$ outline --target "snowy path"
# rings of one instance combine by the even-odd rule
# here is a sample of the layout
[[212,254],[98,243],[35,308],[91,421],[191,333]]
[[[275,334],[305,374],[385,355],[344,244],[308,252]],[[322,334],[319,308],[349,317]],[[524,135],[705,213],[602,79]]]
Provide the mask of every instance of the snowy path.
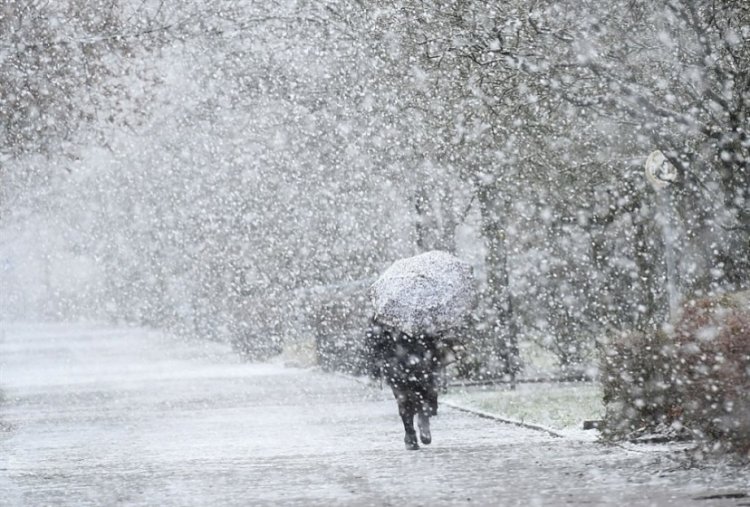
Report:
[[177,342],[142,330],[117,330],[80,326],[40,326],[0,325],[0,505],[485,505],[750,505],[750,499],[696,500],[697,496],[750,492],[746,470],[729,467],[685,471],[669,452],[646,453],[563,439],[446,409],[433,423],[434,444],[417,452],[404,451],[394,402],[386,394],[339,377],[270,365],[241,365],[226,348],[215,344]]

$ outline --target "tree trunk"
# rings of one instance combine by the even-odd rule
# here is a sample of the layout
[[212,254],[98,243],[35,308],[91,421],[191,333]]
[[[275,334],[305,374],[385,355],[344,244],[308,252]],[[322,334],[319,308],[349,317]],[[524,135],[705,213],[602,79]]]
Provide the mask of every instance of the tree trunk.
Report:
[[457,224],[450,189],[446,189],[445,194],[437,199],[434,199],[426,187],[422,185],[414,194],[414,207],[417,214],[415,227],[417,248],[421,252],[437,249],[455,253],[455,231]]
[[430,198],[424,187],[420,186],[417,190],[414,197],[414,205],[416,213],[417,214],[415,227],[416,231],[416,243],[419,252],[424,252],[429,250],[428,241],[427,237],[429,226]]
[[487,273],[487,285],[484,296],[488,302],[486,315],[482,315],[489,330],[493,335],[493,353],[504,375],[510,376],[512,382],[520,369],[517,338],[518,332],[514,317],[512,299],[509,286],[507,238],[503,221],[500,215],[506,207],[494,186],[482,185],[478,190],[477,195],[481,217],[481,230],[486,246],[485,264]]
[[455,253],[456,247],[455,237],[456,235],[457,219],[455,214],[452,190],[446,185],[444,196],[440,199],[441,207],[441,212],[440,235],[438,248],[448,252]]
[[726,136],[719,148],[718,158],[721,162],[719,171],[723,188],[725,206],[736,214],[736,223],[732,227],[739,235],[738,245],[729,245],[728,251],[724,255],[724,270],[726,279],[735,289],[747,287],[750,282],[750,162],[747,149],[748,137],[743,128],[743,116],[734,112],[730,114],[730,134]]

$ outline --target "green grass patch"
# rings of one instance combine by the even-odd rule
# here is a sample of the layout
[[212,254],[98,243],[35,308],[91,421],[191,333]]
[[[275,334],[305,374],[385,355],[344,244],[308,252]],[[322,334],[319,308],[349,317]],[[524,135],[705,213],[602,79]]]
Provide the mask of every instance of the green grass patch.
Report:
[[481,388],[452,388],[444,399],[462,406],[495,414],[499,416],[560,430],[567,429],[581,429],[582,421],[603,419],[604,412],[601,389],[598,383],[581,383],[553,384],[546,383],[542,384],[521,384],[514,391],[503,387]]

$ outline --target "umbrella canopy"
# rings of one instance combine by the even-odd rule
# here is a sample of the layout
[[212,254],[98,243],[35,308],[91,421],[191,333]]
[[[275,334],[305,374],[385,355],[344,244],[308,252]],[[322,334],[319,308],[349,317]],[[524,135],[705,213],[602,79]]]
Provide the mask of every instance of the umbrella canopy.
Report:
[[382,274],[371,287],[371,295],[375,308],[375,319],[383,324],[389,325],[411,335],[421,332],[433,333],[461,326],[475,302],[475,285],[471,266],[451,254],[441,251],[433,251],[397,261]]

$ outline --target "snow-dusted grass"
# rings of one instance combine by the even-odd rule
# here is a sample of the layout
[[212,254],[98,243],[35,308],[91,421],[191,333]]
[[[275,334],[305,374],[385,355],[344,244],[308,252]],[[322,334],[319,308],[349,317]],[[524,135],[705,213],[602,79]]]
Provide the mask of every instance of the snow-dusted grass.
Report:
[[277,361],[289,367],[306,368],[311,368],[317,366],[317,360],[314,339],[310,336],[303,336],[305,337],[284,344],[283,350],[277,359]]
[[561,384],[546,383],[542,384],[520,384],[514,391],[504,387],[466,388],[451,388],[443,400],[465,407],[493,414],[509,419],[541,426],[556,430],[581,430],[583,420],[597,420],[603,418],[604,412],[600,386],[595,383],[565,383]]
[[542,345],[544,339],[539,337],[527,337],[518,343],[521,362],[523,366],[521,373],[522,378],[531,378],[535,379],[544,378],[551,378],[570,377],[578,372],[583,373],[594,378],[597,374],[596,358],[592,352],[583,359],[583,364],[571,369],[566,370],[561,368],[559,364],[559,358],[548,348]]
[[539,345],[537,341],[529,339],[519,341],[519,352],[522,364],[523,364],[522,375],[529,378],[534,378],[554,376],[559,368],[557,358],[553,353]]

